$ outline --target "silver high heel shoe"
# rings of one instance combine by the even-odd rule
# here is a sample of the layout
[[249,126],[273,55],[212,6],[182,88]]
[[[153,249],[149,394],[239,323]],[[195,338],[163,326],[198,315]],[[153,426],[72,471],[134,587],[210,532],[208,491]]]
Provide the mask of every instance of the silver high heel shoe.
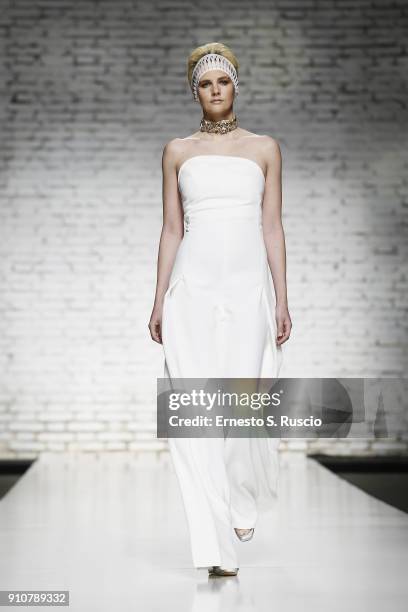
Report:
[[238,572],[239,568],[223,568],[220,566],[213,566],[207,569],[210,575],[225,576],[236,576]]
[[[251,540],[254,534],[254,528],[248,529],[244,529],[234,528],[236,534],[240,541],[245,542]],[[247,532],[245,533],[241,533],[241,534],[238,532]]]

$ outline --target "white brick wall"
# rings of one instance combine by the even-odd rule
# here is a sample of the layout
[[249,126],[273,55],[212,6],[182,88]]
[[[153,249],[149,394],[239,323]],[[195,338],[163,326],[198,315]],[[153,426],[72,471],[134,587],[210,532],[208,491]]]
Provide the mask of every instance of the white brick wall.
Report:
[[[162,375],[162,348],[151,341],[147,326],[153,302],[157,252],[161,223],[161,151],[167,140],[195,132],[200,120],[199,106],[192,101],[185,77],[186,58],[193,47],[213,39],[227,42],[240,59],[240,93],[235,110],[242,127],[277,138],[283,154],[284,224],[287,238],[289,304],[294,327],[291,340],[286,344],[283,376],[403,376],[407,369],[407,91],[407,4],[401,0],[392,3],[295,1],[206,3],[197,7],[190,2],[92,2],[15,0],[0,13],[1,66],[0,241],[0,456],[35,456],[43,450],[165,450],[165,441],[155,440],[155,378]],[[340,441],[336,447],[363,453],[406,450],[407,437],[383,442]],[[315,441],[291,440],[291,449],[320,448]],[[333,452],[333,445],[321,440],[320,446]]]

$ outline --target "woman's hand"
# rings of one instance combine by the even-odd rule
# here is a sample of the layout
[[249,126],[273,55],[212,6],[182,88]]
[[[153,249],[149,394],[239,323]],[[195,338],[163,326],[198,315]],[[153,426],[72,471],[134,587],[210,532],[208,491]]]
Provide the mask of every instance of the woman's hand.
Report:
[[148,326],[150,333],[152,339],[156,342],[162,344],[162,337],[161,333],[162,325],[162,304],[158,305],[154,305]]
[[281,345],[288,340],[292,329],[292,324],[287,305],[286,304],[282,305],[277,304],[275,311],[276,315],[277,331],[277,346]]

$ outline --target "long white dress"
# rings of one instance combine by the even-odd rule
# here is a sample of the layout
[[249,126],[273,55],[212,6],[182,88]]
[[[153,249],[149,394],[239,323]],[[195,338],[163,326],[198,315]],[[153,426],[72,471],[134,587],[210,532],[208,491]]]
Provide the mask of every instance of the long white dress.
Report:
[[[189,158],[179,167],[178,182],[184,213],[184,235],[178,249],[163,304],[162,333],[165,378],[242,378],[278,378],[283,359],[282,346],[276,346],[275,300],[262,229],[262,203],[265,184],[264,172],[256,162],[246,157],[228,155],[200,154]],[[168,442],[174,467],[179,481],[189,530],[193,563],[196,568],[217,565],[228,568],[239,567],[236,545],[241,545],[233,529],[255,527],[259,511],[273,507],[277,496],[279,479],[278,438],[169,438]]]

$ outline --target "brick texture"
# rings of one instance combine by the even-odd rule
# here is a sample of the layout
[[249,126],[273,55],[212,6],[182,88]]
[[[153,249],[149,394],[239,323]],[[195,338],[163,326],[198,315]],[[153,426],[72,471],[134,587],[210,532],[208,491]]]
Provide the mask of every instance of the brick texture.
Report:
[[[407,372],[407,242],[408,189],[407,144],[408,5],[405,1],[266,0],[193,3],[183,0],[142,2],[132,1],[15,0],[1,2],[0,25],[1,57],[0,248],[0,456],[35,456],[42,451],[167,450],[166,440],[155,440],[155,380],[162,375],[163,349],[151,340],[147,326],[153,302],[157,252],[162,216],[161,189],[161,151],[167,140],[196,131],[201,116],[199,104],[193,103],[184,72],[189,50],[207,41],[220,40],[231,46],[240,60],[240,93],[235,108],[241,126],[277,138],[283,154],[283,218],[286,235],[289,306],[293,323],[292,337],[285,347],[283,377],[402,377]],[[401,429],[384,441],[339,441],[333,449],[346,452],[406,452],[406,420],[402,405]],[[286,445],[294,450],[327,449],[327,441],[292,440]]]

